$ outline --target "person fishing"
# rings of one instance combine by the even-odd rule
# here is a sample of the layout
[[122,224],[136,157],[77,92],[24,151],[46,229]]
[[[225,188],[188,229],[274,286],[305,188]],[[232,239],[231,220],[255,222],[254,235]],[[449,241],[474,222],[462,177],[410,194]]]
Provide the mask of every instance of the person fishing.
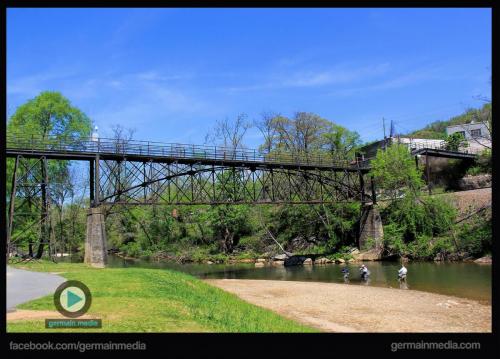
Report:
[[402,266],[399,270],[398,273],[398,280],[401,281],[406,281],[407,272],[408,272],[407,268],[406,268],[403,263]]
[[350,273],[348,267],[344,267],[341,271],[343,273],[343,277],[345,282],[349,282],[349,277]]
[[370,273],[367,267],[363,263],[360,268],[361,279],[363,280],[367,280],[370,274]]

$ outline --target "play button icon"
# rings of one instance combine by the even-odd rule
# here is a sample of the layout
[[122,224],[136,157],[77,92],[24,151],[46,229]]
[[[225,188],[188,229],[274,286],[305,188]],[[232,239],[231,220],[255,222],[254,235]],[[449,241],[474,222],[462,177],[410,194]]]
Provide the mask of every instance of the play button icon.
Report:
[[84,299],[82,297],[78,295],[73,293],[72,291],[68,290],[67,295],[67,307],[71,307]]
[[59,286],[54,294],[54,303],[59,312],[65,316],[73,318],[83,315],[89,309],[91,302],[91,295],[87,286],[81,282],[77,281],[67,281]]

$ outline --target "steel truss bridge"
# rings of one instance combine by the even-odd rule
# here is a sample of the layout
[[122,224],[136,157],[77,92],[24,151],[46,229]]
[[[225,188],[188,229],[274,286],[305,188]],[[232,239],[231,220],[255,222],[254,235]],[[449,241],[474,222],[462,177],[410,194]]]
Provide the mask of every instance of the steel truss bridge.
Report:
[[[365,190],[365,176],[369,169],[367,161],[354,161],[334,160],[318,155],[295,155],[288,153],[277,153],[263,154],[255,150],[234,149],[215,146],[204,146],[104,139],[94,141],[87,139],[28,138],[7,136],[7,156],[16,158],[17,168],[23,167],[27,178],[32,166],[38,175],[40,166],[24,164],[35,159],[44,162],[51,160],[89,161],[90,197],[93,206],[114,204],[137,205],[159,204],[190,205],[194,204],[285,203],[317,203],[351,201],[371,201],[371,196]],[[31,178],[40,185],[50,186],[50,178]],[[17,190],[22,192],[24,178],[16,178]]]
[[[310,204],[348,202],[357,201],[367,204],[376,202],[375,189],[372,178],[367,178],[369,170],[369,159],[349,161],[325,155],[271,152],[266,154],[253,150],[129,140],[49,137],[22,136],[9,134],[7,138],[6,155],[14,160],[11,180],[7,236],[8,254],[18,238],[29,237],[31,243],[40,243],[36,255],[40,257],[45,244],[51,247],[50,238],[54,237],[50,214],[51,201],[58,187],[54,178],[50,178],[49,163],[66,160],[89,162],[90,216],[87,220],[86,251],[86,262],[105,264],[105,239],[104,218],[100,209],[115,205],[198,205],[243,204]],[[422,154],[443,156],[441,149],[435,154],[436,149],[412,149],[412,155]],[[35,256],[31,244],[29,257]],[[16,239],[11,235],[16,227]]]
[[[50,208],[58,184],[50,176],[49,166],[53,162],[70,160],[88,162],[90,203],[92,208],[105,208],[114,205],[150,205],[154,204],[175,205],[266,204],[301,204],[333,203],[352,201],[369,202],[374,200],[375,193],[372,181],[366,178],[369,168],[367,160],[347,161],[309,154],[273,153],[263,154],[256,150],[237,149],[214,146],[203,146],[127,140],[78,138],[33,137],[7,135],[6,155],[15,160],[11,180],[7,240],[8,245],[14,244],[18,237],[27,236],[42,244],[36,254],[40,256],[44,244],[51,246],[49,239],[53,236],[54,227],[51,223]],[[30,256],[34,256],[33,249],[30,244]],[[16,227],[16,238],[11,237]]]

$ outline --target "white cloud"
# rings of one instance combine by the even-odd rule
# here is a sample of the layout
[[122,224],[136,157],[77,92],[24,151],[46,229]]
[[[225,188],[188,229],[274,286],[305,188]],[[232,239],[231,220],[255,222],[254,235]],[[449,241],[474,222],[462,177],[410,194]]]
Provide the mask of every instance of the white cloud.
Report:
[[12,95],[27,96],[29,97],[36,96],[40,91],[49,90],[46,85],[50,82],[55,81],[74,76],[76,71],[60,69],[54,69],[46,72],[28,76],[24,76],[7,80],[7,94]]
[[442,66],[428,66],[428,67],[417,69],[410,72],[409,71],[394,75],[380,82],[374,84],[372,83],[364,86],[341,88],[336,89],[327,94],[329,95],[338,96],[350,96],[373,92],[383,91],[407,87],[431,80],[436,81],[446,81],[452,79],[456,79],[459,77],[442,76]]
[[300,87],[319,86],[337,84],[357,82],[368,78],[372,78],[386,73],[390,67],[388,63],[367,66],[356,68],[350,68],[346,66],[338,66],[328,71],[316,72],[310,72],[300,73],[292,75],[290,79],[283,81],[284,86]]
[[335,66],[327,70],[293,71],[285,73],[274,74],[270,76],[271,81],[248,85],[237,86],[233,86],[223,89],[228,92],[240,92],[270,89],[303,87],[317,87],[340,84],[354,83],[377,77],[387,73],[390,68],[389,63],[380,63],[382,64],[371,65],[359,67],[355,67],[344,64]]
[[212,103],[187,81],[179,83],[175,79],[194,77],[193,73],[167,74],[157,71],[121,74],[95,74],[90,78],[72,73],[52,73],[38,74],[10,80],[8,88],[8,97],[23,100],[37,95],[42,90],[55,90],[59,91],[81,109],[104,130],[115,124],[120,124],[126,127],[132,127],[151,126],[156,121],[161,124],[194,119],[221,116],[225,106]]

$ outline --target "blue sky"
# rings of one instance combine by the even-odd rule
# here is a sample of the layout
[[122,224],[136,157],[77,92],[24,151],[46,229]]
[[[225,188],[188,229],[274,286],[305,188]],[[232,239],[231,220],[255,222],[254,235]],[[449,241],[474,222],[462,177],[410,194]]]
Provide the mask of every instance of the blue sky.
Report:
[[[7,9],[7,111],[10,116],[19,105],[44,90],[59,90],[99,126],[101,135],[109,134],[111,125],[117,124],[136,129],[135,138],[168,142],[203,143],[205,135],[217,119],[230,118],[245,112],[250,119],[257,119],[263,111],[274,111],[290,117],[296,111],[309,111],[359,132],[365,141],[382,137],[382,117],[394,121],[398,130],[403,132],[419,128],[430,122],[459,114],[467,107],[477,107],[482,104],[475,96],[491,96],[491,9]],[[248,147],[256,147],[260,142],[258,131],[254,129],[247,134]]]

